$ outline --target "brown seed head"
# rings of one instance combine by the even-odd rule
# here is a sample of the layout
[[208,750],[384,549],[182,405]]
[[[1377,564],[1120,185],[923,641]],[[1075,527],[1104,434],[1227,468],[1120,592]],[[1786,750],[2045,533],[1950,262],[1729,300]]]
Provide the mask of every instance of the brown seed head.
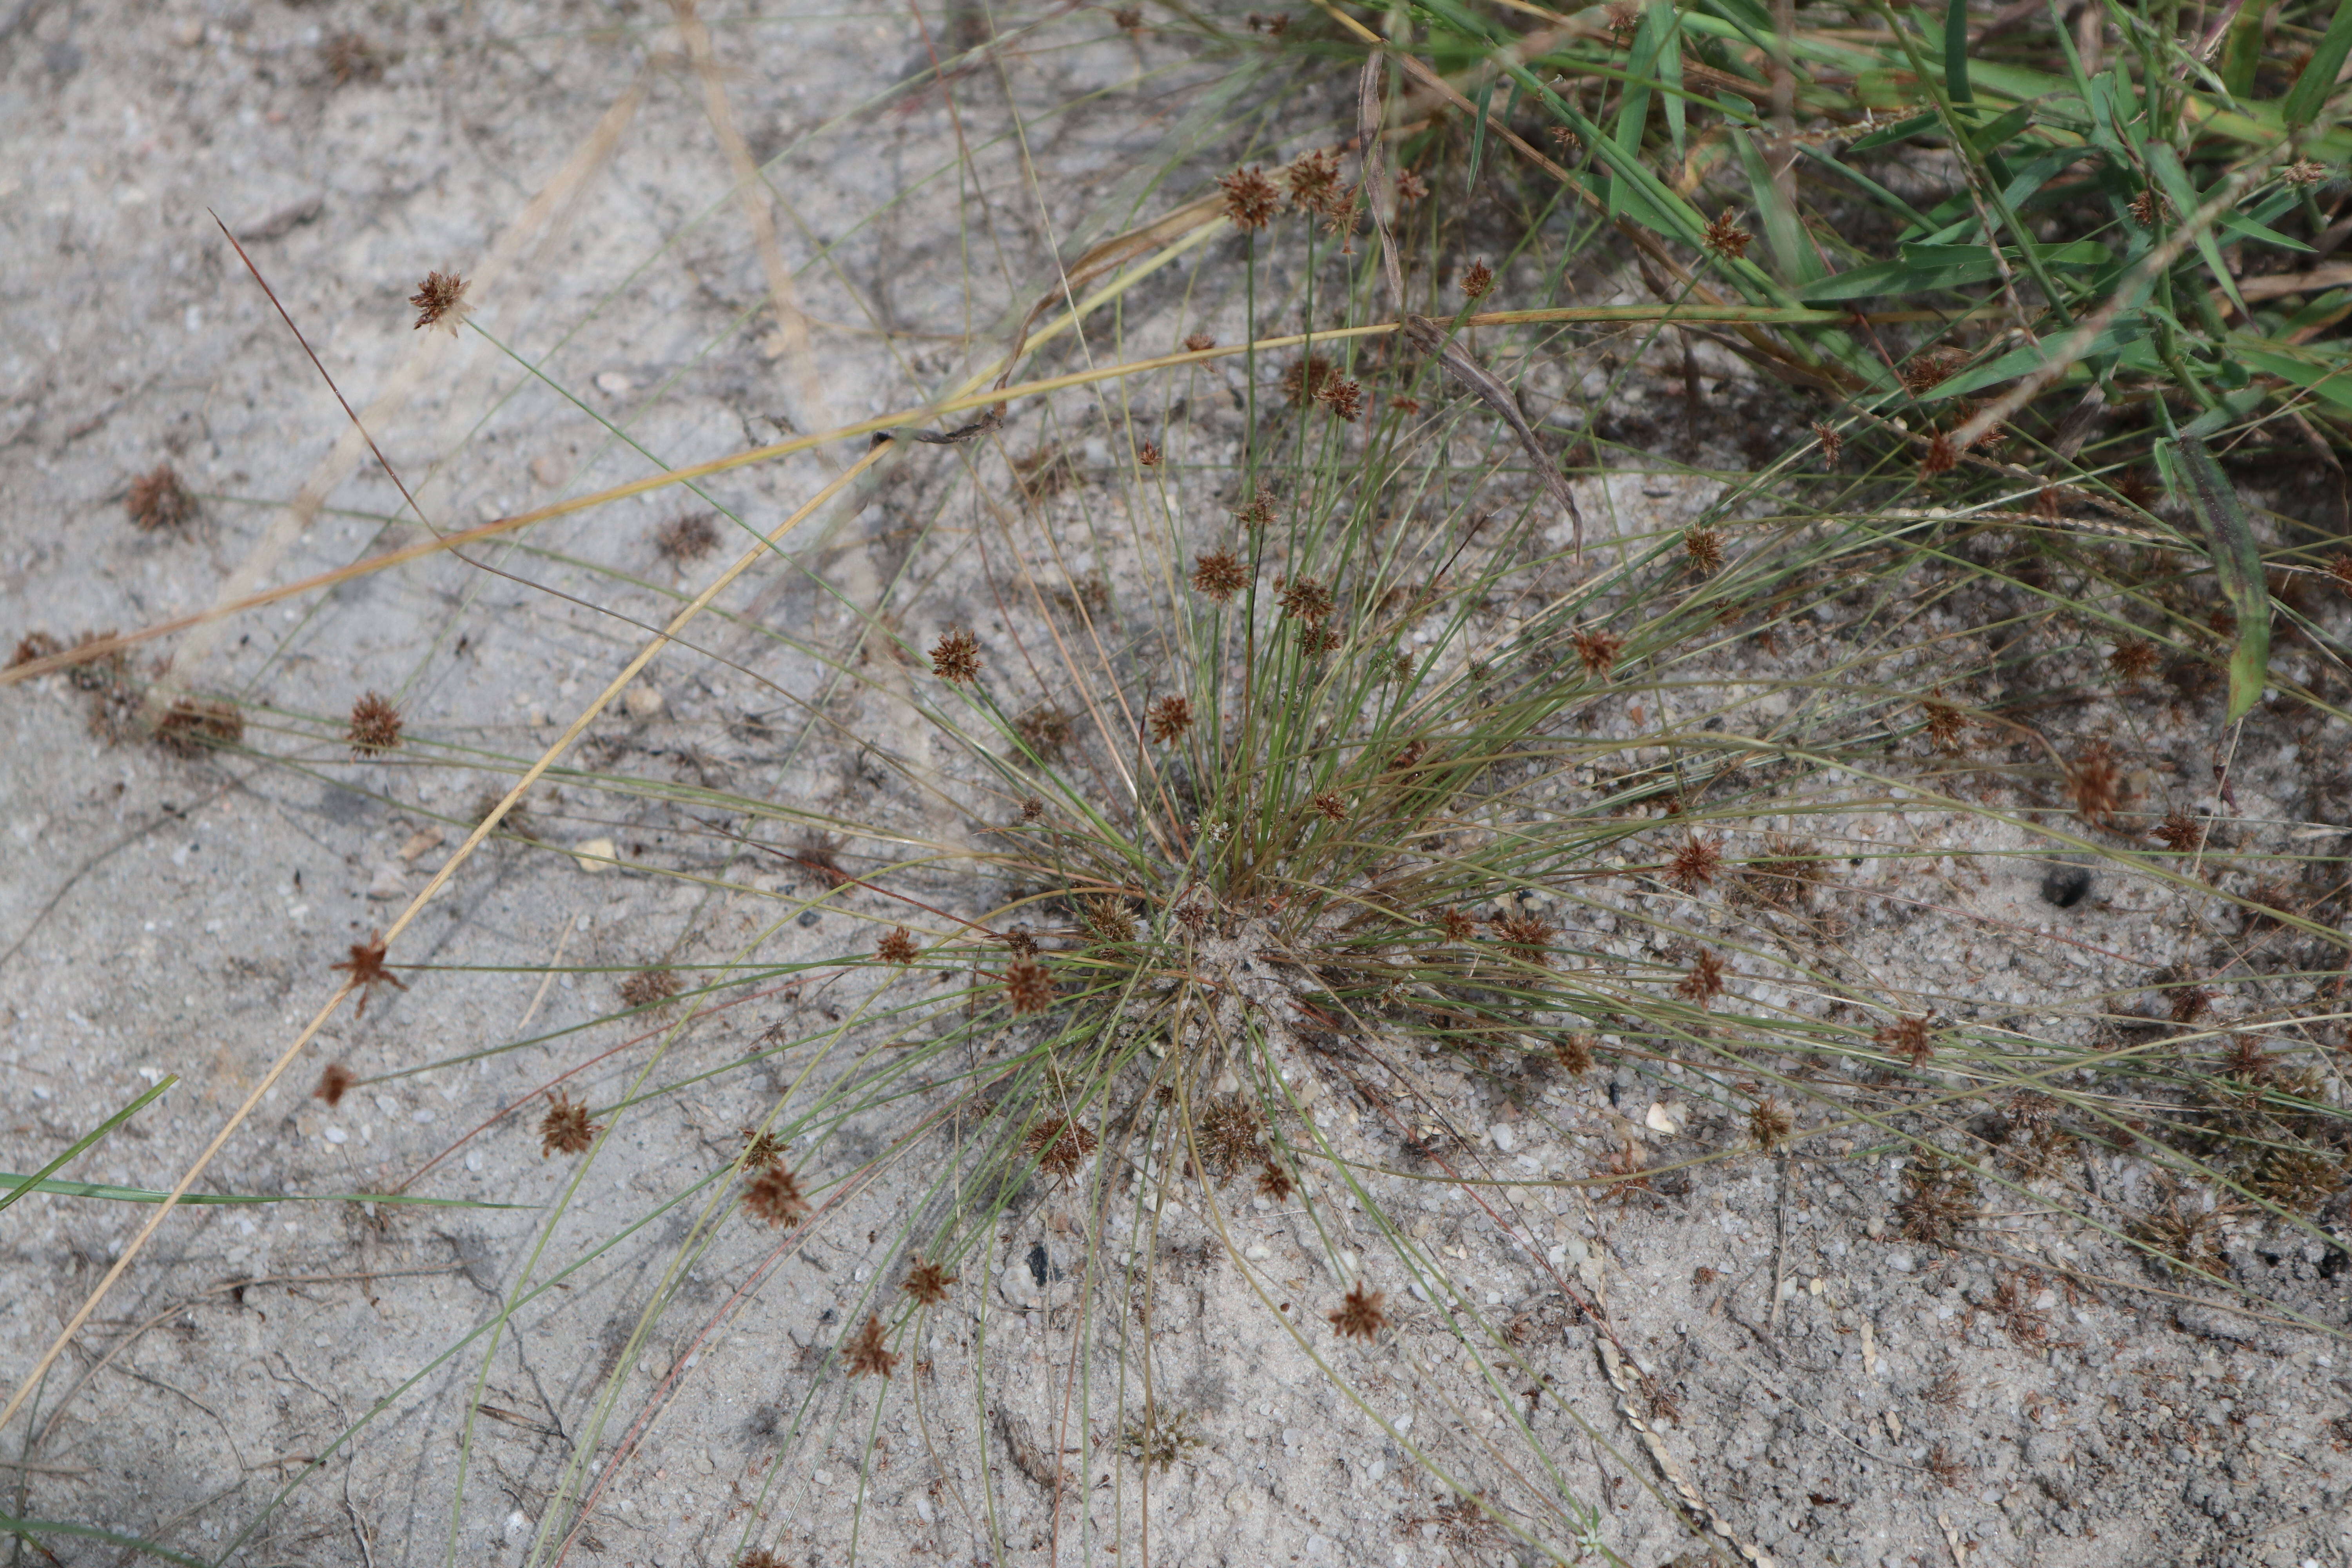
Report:
[[918,945],[909,929],[900,924],[884,934],[877,943],[877,955],[882,962],[897,965],[910,964],[918,955]]
[[1571,1074],[1581,1075],[1592,1068],[1598,1039],[1590,1033],[1571,1032],[1561,1036],[1554,1043],[1554,1056],[1563,1068]]
[[1295,206],[1329,217],[1340,201],[1343,193],[1339,179],[1339,165],[1336,155],[1327,151],[1316,150],[1300,153],[1282,173],[1281,179]]
[[1250,232],[1265,226],[1276,214],[1279,204],[1279,194],[1256,165],[1221,176],[1218,182],[1224,193],[1223,214],[1239,228]]
[[1317,793],[1311,799],[1310,804],[1317,812],[1334,823],[1345,821],[1349,812],[1345,799],[1339,792],[1327,792]]
[[2171,1022],[2185,1025],[2192,1023],[2210,1011],[2215,994],[2206,986],[2191,984],[2174,990],[2169,996],[2168,1013]]
[[1276,1204],[1286,1202],[1295,1191],[1295,1185],[1287,1171],[1270,1157],[1265,1161],[1257,1175],[1255,1185],[1257,1194]]
[[230,703],[184,696],[174,699],[168,709],[155,721],[154,738],[157,742],[178,755],[194,757],[216,747],[236,744],[243,738],[244,721],[241,712]]
[[1589,673],[1604,678],[1608,676],[1624,645],[1624,637],[1596,628],[1583,628],[1571,633],[1571,642],[1580,661]]
[[1719,840],[1703,838],[1692,833],[1675,851],[1667,867],[1667,879],[1684,890],[1693,892],[1712,882],[1721,868],[1723,858]]
[[2326,166],[2307,158],[2301,158],[2282,167],[2279,172],[2282,182],[2293,188],[2306,188],[2325,179],[2328,172]]
[[1073,1176],[1099,1143],[1092,1131],[1066,1118],[1056,1117],[1036,1123],[1024,1136],[1024,1148],[1036,1160],[1040,1169],[1066,1181]]
[[551,1103],[540,1124],[543,1159],[555,1153],[576,1154],[587,1151],[600,1128],[591,1122],[586,1102],[570,1100],[562,1090],[551,1092]]
[[1916,397],[1944,383],[1965,365],[1969,357],[1966,352],[1955,347],[1924,349],[1897,367],[1896,374],[1903,385]]
[[1958,454],[1949,436],[1939,433],[1930,441],[1927,452],[1921,461],[1920,472],[1923,477],[1931,477],[1948,471],[1957,466]]
[[1031,933],[1023,930],[1014,930],[1004,936],[1003,940],[1008,950],[1014,956],[1024,958],[1034,957],[1039,951],[1038,943]]
[[981,647],[975,636],[968,630],[959,629],[946,633],[929,652],[935,675],[953,684],[968,684],[976,679],[981,668]]
[[354,762],[387,752],[402,744],[403,719],[393,704],[383,697],[371,689],[357,700],[352,708],[346,738]]
[[901,1287],[904,1292],[923,1306],[936,1306],[946,1300],[949,1287],[960,1281],[958,1276],[949,1273],[943,1265],[927,1260],[919,1253],[912,1257],[909,1268]]
[[1721,534],[1714,529],[1695,528],[1686,531],[1684,539],[1685,554],[1692,570],[1701,575],[1711,575],[1721,569],[1724,562],[1724,552]]
[[844,1345],[848,1368],[850,1377],[877,1373],[887,1380],[901,1357],[887,1350],[884,1331],[876,1314],[869,1314],[866,1323]]
[[2194,855],[2203,847],[2208,826],[2203,820],[2183,811],[2175,810],[2168,813],[2162,824],[2154,830],[2154,836],[2175,853]]
[[6,668],[13,668],[63,651],[65,646],[59,638],[46,632],[36,630],[26,635],[17,644]]
[[1336,650],[1345,639],[1335,626],[1306,625],[1301,627],[1299,635],[1300,648],[1309,658],[1320,658]]
[[1213,335],[1205,332],[1195,332],[1187,335],[1183,341],[1183,348],[1190,353],[1202,353],[1215,346],[1216,341]]
[[1170,743],[1179,739],[1188,731],[1193,721],[1192,706],[1188,699],[1171,694],[1156,700],[1147,708],[1147,724],[1152,739],[1160,743]]
[[1459,279],[1458,286],[1465,300],[1475,301],[1492,290],[1494,275],[1483,257],[1466,268]]
[[1079,901],[1082,917],[1097,940],[1111,943],[1127,943],[1136,940],[1137,929],[1133,914],[1124,900],[1113,894],[1087,895]]
[[1550,961],[1550,943],[1557,933],[1557,928],[1537,915],[1522,912],[1499,917],[1491,922],[1496,938],[1515,959],[1535,965],[1548,966]]
[[682,982],[673,970],[666,968],[655,968],[640,971],[626,977],[618,986],[618,995],[624,1005],[633,1009],[657,1006],[677,994],[682,987]]
[[746,1127],[740,1130],[746,1140],[742,1158],[745,1170],[755,1172],[762,1167],[780,1163],[787,1147],[786,1142],[770,1132],[761,1131]]
[[1264,1121],[1256,1106],[1239,1094],[1211,1104],[1199,1123],[1199,1143],[1209,1165],[1221,1175],[1227,1175],[1259,1155],[1259,1144]]
[[1340,1335],[1370,1341],[1375,1339],[1389,1321],[1384,1310],[1384,1292],[1368,1291],[1360,1283],[1349,1290],[1339,1308],[1326,1315]]
[[454,274],[445,274],[436,270],[429,273],[408,301],[420,311],[413,331],[445,323],[454,335],[467,311],[463,300],[466,281]]
[[1024,823],[1034,823],[1042,819],[1045,812],[1045,804],[1038,796],[1025,796],[1021,803],[1021,820]]
[[1738,224],[1732,211],[1727,209],[1707,224],[1704,237],[1704,243],[1706,248],[1728,259],[1737,260],[1744,257],[1754,237]]
[[404,991],[408,988],[385,964],[387,948],[380,937],[373,935],[368,942],[350,944],[350,959],[331,965],[330,969],[349,973],[352,985],[362,993],[356,1014],[362,1016],[376,985],[385,983]]
[[2067,792],[2078,813],[2091,824],[2112,826],[2116,810],[2124,804],[2126,793],[2122,773],[2105,745],[2094,742],[2068,769]]
[[2158,670],[2159,660],[2155,646],[2145,639],[2127,637],[2119,641],[2109,656],[2108,662],[2110,668],[2118,679],[2128,683],[2145,680]]
[[1137,454],[1137,460],[1139,467],[1149,468],[1160,466],[1162,459],[1160,449],[1155,443],[1145,441],[1140,446]]
[[1704,1008],[1725,991],[1725,965],[1720,956],[1711,951],[1702,950],[1694,961],[1690,969],[1676,987],[1676,994]]
[[1328,385],[1340,378],[1340,371],[1335,363],[1320,353],[1310,353],[1290,363],[1285,369],[1278,384],[1287,406],[1300,407],[1309,401],[1323,396]]
[[343,1096],[356,1081],[355,1076],[343,1063],[330,1063],[324,1069],[312,1093],[314,1098],[320,1099],[331,1108],[338,1106]]
[[708,514],[691,513],[674,518],[659,526],[654,535],[656,550],[663,558],[681,563],[701,559],[718,547],[719,537],[712,519]]
[[1330,592],[1313,578],[1300,578],[1282,585],[1277,596],[1283,614],[1318,626],[1334,614],[1336,606]]
[[1554,125],[1547,133],[1564,157],[1573,157],[1582,147],[1581,138],[1575,132],[1563,125]]
[[1930,699],[1921,704],[1924,714],[1924,731],[1931,745],[1942,751],[1956,751],[1965,732],[1967,721],[1959,710],[1948,703]]
[[1010,963],[1004,972],[1003,984],[1007,1003],[1016,1016],[1044,1011],[1052,1005],[1055,996],[1055,988],[1051,971],[1045,965],[1025,957]]
[[1336,376],[1328,379],[1315,395],[1337,417],[1345,422],[1353,423],[1360,416],[1362,406],[1361,386],[1357,381]]
[[1207,931],[1211,922],[1211,913],[1207,907],[1196,900],[1189,900],[1175,909],[1172,915],[1177,923],[1196,938]]
[[132,479],[126,499],[126,511],[131,521],[142,531],[154,532],[183,528],[196,517],[197,502],[168,463]]
[[1477,923],[1475,918],[1460,909],[1450,906],[1438,910],[1438,922],[1448,941],[1458,943],[1468,942],[1475,934]]
[[2165,208],[2165,201],[2153,187],[2144,187],[2128,205],[2128,209],[2135,221],[2143,228],[2153,228]]
[[1793,1120],[1789,1112],[1779,1105],[1774,1098],[1768,1097],[1751,1108],[1747,1116],[1751,1136],[1759,1148],[1769,1151],[1776,1148],[1793,1131]]
[[1219,603],[1226,602],[1249,583],[1247,571],[1234,552],[1226,550],[1197,557],[1192,584],[1196,591]]
[[772,1226],[796,1222],[811,1212],[794,1175],[778,1161],[765,1163],[746,1183],[743,1198],[744,1208],[754,1217]]
[[1400,205],[1409,205],[1426,198],[1430,193],[1427,184],[1416,173],[1407,170],[1399,174],[1396,184],[1396,196]]
[[1843,432],[1823,422],[1816,421],[1811,424],[1811,428],[1821,447],[1825,466],[1833,468],[1838,466],[1844,440]]
[[1934,1047],[1930,1031],[1930,1019],[1926,1016],[1903,1016],[1874,1031],[1874,1041],[1893,1052],[1908,1058],[1914,1068],[1921,1068],[1933,1054]]

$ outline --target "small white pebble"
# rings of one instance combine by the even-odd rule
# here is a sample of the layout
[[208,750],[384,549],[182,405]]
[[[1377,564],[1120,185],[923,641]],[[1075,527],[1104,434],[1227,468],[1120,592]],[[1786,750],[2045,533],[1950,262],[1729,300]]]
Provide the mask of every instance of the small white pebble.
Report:
[[1253,1243],[1244,1247],[1244,1258],[1253,1261],[1262,1261],[1271,1257],[1270,1249],[1263,1243]]
[[348,1135],[342,1128],[331,1126],[325,1129],[321,1134],[325,1141],[332,1144],[340,1145],[345,1142]]

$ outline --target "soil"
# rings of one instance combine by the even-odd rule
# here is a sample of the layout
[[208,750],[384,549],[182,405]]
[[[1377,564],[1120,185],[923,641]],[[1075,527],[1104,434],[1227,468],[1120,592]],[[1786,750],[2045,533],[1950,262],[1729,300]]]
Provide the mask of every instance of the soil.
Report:
[[[2154,1268],[2114,1237],[2052,1217],[2047,1194],[2117,1227],[2163,1199],[2150,1160],[2084,1153],[2045,1174],[2022,1134],[1984,1218],[1949,1246],[1906,1235],[1916,1155],[1864,1124],[1782,1152],[1672,1170],[1745,1134],[1685,1090],[1682,1070],[1607,1036],[1587,1074],[1474,1075],[1424,1063],[1434,1121],[1428,1159],[1486,1187],[1367,1179],[1444,1275],[1415,1281],[1368,1215],[1343,1279],[1297,1203],[1096,1222],[1042,1187],[930,1319],[879,1425],[834,1352],[907,1258],[854,1244],[929,1201],[919,1161],[845,1191],[819,1241],[779,1257],[773,1234],[738,1225],[705,1247],[725,1190],[680,1174],[721,1168],[771,1102],[741,1080],[631,1113],[591,1163],[542,1154],[536,1095],[596,1052],[637,1043],[565,1082],[609,1108],[691,1001],[638,992],[648,1011],[579,1036],[650,964],[709,975],[775,915],[806,906],[760,949],[762,963],[811,963],[869,943],[887,909],[805,862],[707,864],[672,879],[677,816],[635,814],[559,775],[527,802],[537,837],[488,845],[427,909],[362,1014],[347,1007],[215,1160],[198,1192],[383,1192],[479,1124],[415,1190],[530,1207],[182,1206],[49,1375],[32,1424],[9,1432],[3,1511],[155,1541],[201,1561],[354,1563],[547,1560],[533,1542],[559,1470],[584,1444],[602,1489],[572,1551],[614,1565],[732,1563],[749,1541],[808,1563],[1503,1563],[1509,1536],[1451,1497],[1398,1439],[1408,1434],[1456,1476],[1503,1496],[1506,1421],[1524,1421],[1568,1492],[1601,1503],[1595,1539],[1623,1563],[2352,1564],[2352,1317],[2341,1202],[2322,1216],[2337,1239],[2230,1215],[2215,1233],[2238,1294]],[[425,538],[212,215],[242,243],[429,519],[465,525],[922,400],[990,359],[1055,257],[1131,222],[1135,150],[1214,127],[1139,127],[1115,105],[1046,113],[1093,88],[1184,57],[1121,33],[1106,12],[1055,17],[1025,48],[876,102],[937,49],[984,38],[977,8],[713,23],[736,122],[755,158],[778,160],[776,222],[809,347],[779,322],[727,157],[667,13],[523,5],[80,5],[25,0],[0,24],[0,636],[68,638],[190,612]],[[200,1152],[504,778],[466,749],[533,756],[628,658],[639,628],[540,591],[583,584],[566,558],[625,571],[649,586],[620,602],[657,619],[727,552],[697,564],[660,547],[674,490],[483,544],[491,575],[444,554],[136,649],[134,672],[246,707],[246,736],[271,763],[93,731],[93,693],[62,675],[0,690],[0,1166],[33,1171],[168,1073],[170,1093],[63,1173],[67,1178],[165,1189]],[[940,627],[992,624],[975,553],[915,550],[928,491],[915,465],[861,486],[796,536],[797,566],[762,569],[698,642],[733,666],[673,648],[575,752],[783,802],[867,794],[900,821],[960,831],[810,716],[837,702],[856,727],[897,723],[887,679],[845,699],[796,644],[856,658],[880,602],[911,560],[934,574],[891,602],[916,647]],[[2219,900],[2101,870],[2082,886],[2020,832],[1929,809],[1841,820],[1854,857],[1832,887],[1771,918],[1703,898],[1670,912],[1685,928],[1794,942],[1805,921],[1839,921],[1842,960],[1925,1014],[2067,1028],[2082,991],[2136,984],[2194,951],[2236,915]],[[0,1385],[13,1390],[149,1213],[49,1194],[0,1215]],[[1166,1430],[1135,1434],[1066,1394],[1075,1361],[1101,1355],[1078,1293],[1146,1269]],[[2242,849],[2341,818],[2327,738],[2275,732],[2235,761]],[[676,1047],[707,1066],[856,999],[778,984]],[[709,493],[763,527],[856,456],[857,444],[730,471]],[[1239,336],[1231,280],[1181,266],[1146,326],[1163,346],[1201,325]],[[2144,782],[2211,802],[2210,703],[2152,718],[2174,770]],[[1583,504],[1612,527],[1663,526],[1701,503],[1676,483],[1588,482]],[[405,300],[429,269],[457,269],[495,337],[415,329]],[[353,759],[342,717],[363,692],[395,702],[433,749]],[[1327,1096],[1310,1109],[1344,1154],[1402,1159],[1361,1106]],[[1463,1319],[1503,1325],[1524,1361],[1507,1387],[1464,1371]],[[132,481],[169,464],[196,499],[192,518],[134,525]],[[1334,1339],[1325,1315],[1348,1288],[1382,1291],[1390,1325],[1377,1342]],[[1629,1151],[1656,1171],[1623,1189],[1550,1185]],[[1202,379],[1204,427],[1234,419],[1239,370]],[[546,1258],[536,1208],[578,1184],[572,1215]],[[310,1092],[331,1060],[371,1080],[331,1106]],[[85,1538],[42,1544],[64,1563],[128,1560]],[[1081,484],[1102,429],[1071,426]],[[1343,1398],[1314,1362],[1332,1359],[1367,1395]],[[648,1302],[669,1302],[650,1341],[631,1336]]]

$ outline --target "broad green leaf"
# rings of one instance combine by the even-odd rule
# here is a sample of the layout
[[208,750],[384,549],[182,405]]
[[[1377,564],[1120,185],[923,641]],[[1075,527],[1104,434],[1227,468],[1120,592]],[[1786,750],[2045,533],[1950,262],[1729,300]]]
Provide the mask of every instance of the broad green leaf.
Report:
[[[2200,195],[2176,150],[2168,142],[2152,140],[2144,148],[2150,168],[2182,223],[2187,221],[2200,205]],[[2210,227],[2200,229],[2192,237],[2209,269],[2227,297],[2242,315],[2247,310]]]
[[[369,1203],[383,1205],[475,1208],[527,1208],[538,1206],[457,1198],[427,1197],[403,1194],[224,1194],[191,1191],[178,1201],[183,1205],[242,1205],[283,1203]],[[18,1191],[37,1191],[56,1195],[144,1204],[163,1203],[169,1195],[166,1192],[110,1184],[18,1175],[0,1171],[0,1181],[19,1183]]]
[[[2038,344],[2030,344],[2010,351],[1983,364],[1958,373],[1920,396],[1923,402],[1969,395],[1981,388],[2029,374],[2043,365],[2050,357],[2050,341]],[[2119,353],[2127,346],[2147,337],[2147,324],[2137,313],[2124,314],[2096,335],[2080,359],[2091,363]]]
[[2266,374],[2276,375],[2345,413],[2352,413],[2352,363],[2340,356],[2331,356],[2330,362],[2315,363],[2271,349],[2232,341],[2229,352],[2249,368]]
[[1991,155],[2033,121],[2034,105],[2025,104],[2016,107],[1982,127],[1969,132],[1969,142],[1980,154]]
[[[1809,302],[1906,293],[1924,289],[1951,289],[1990,281],[2000,275],[1992,252],[1984,246],[1904,246],[1897,259],[1863,266],[1814,283],[1801,290],[1801,298]],[[2035,247],[2036,257],[2046,266],[2082,268],[2105,266],[2111,259],[2104,246],[2093,240]],[[2012,246],[2000,253],[2015,266],[2021,253]]]
[[1769,248],[1784,281],[1799,288],[1822,278],[1824,268],[1798,214],[1771,178],[1763,159],[1747,131],[1734,126],[1729,133],[1743,165]]
[[2234,98],[2243,99],[2254,86],[2263,44],[2263,7],[2246,6],[2231,27],[2223,52],[2220,76],[2225,89]]
[[1951,4],[1946,7],[1944,42],[1944,66],[1948,94],[1952,104],[1957,110],[1972,102],[1967,54],[1968,34],[1968,8],[1965,4]]
[[2209,547],[2223,596],[2237,619],[2237,641],[2230,659],[2227,720],[2233,722],[2244,715],[2260,697],[2266,679],[2270,635],[2271,606],[2258,544],[2252,526],[2236,493],[2201,440],[2187,436],[2160,445],[2172,449],[2189,504],[2207,531]]
[[2220,226],[2254,242],[2287,249],[2308,252],[2315,248],[2308,244],[2283,234],[2250,217],[2233,213],[2224,213],[2217,219]]
[[2347,53],[2352,53],[2352,0],[2340,0],[2330,25],[2283,103],[2282,116],[2286,128],[2298,131],[2314,123],[2331,95]]
[[178,1081],[176,1075],[168,1075],[110,1117],[98,1127],[83,1136],[37,1173],[20,1177],[0,1173],[0,1183],[16,1183],[0,1198],[0,1210],[5,1209],[26,1193],[41,1185],[58,1171],[165,1092]]
[[1940,128],[1940,119],[1933,113],[1907,118],[1871,132],[1848,146],[1847,154],[1860,153],[1902,142]]
[[[1668,23],[1665,8],[1654,4],[1644,9],[1630,51],[1627,70],[1612,135],[1615,146],[1626,158],[1638,160],[1652,93],[1657,60]],[[1612,180],[1608,209],[1613,216],[1620,209],[1621,181]]]

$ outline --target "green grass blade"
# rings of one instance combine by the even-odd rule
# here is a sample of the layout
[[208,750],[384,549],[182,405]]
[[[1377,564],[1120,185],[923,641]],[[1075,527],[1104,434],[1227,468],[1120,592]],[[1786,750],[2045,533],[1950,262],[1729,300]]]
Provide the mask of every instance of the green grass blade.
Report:
[[92,1527],[62,1521],[15,1518],[0,1513],[0,1534],[13,1535],[37,1543],[37,1538],[46,1535],[64,1536],[95,1541],[194,1568],[209,1568],[202,1559],[186,1555],[145,1540]]
[[1746,130],[1735,127],[1729,132],[1746,174],[1769,246],[1784,280],[1801,290],[1824,276],[1823,266],[1807,234],[1799,214],[1784,196]]
[[1948,5],[1945,16],[1944,65],[1947,89],[1955,110],[1964,109],[1973,102],[1967,55],[1968,37],[1968,8],[1963,3]]
[[2313,124],[2331,95],[2347,53],[2352,53],[2352,0],[2340,0],[2330,25],[2284,102],[2282,113],[2284,125],[2297,132]]
[[[2150,169],[2184,223],[2202,202],[2177,151],[2168,142],[2151,140],[2145,148]],[[2192,237],[2209,269],[2223,291],[2242,315],[2246,307],[2210,227],[2203,227]]]
[[2270,638],[2270,605],[2258,542],[2240,499],[2201,440],[2186,436],[2170,445],[2191,506],[2207,531],[2211,558],[2224,597],[2237,619],[2237,640],[2229,662],[2228,721],[2236,721],[2251,709],[2264,689]]
[[28,1192],[38,1188],[47,1191],[47,1179],[169,1089],[178,1079],[176,1075],[168,1075],[64,1151],[41,1170],[25,1177],[0,1173],[0,1182],[15,1181],[16,1184],[0,1197],[0,1210],[4,1210]]
[[[178,1201],[183,1205],[264,1205],[280,1203],[351,1203],[490,1209],[534,1208],[538,1205],[399,1194],[209,1194],[191,1192]],[[0,1182],[16,1181],[19,1184],[10,1194],[11,1202],[20,1193],[37,1191],[50,1194],[143,1204],[162,1203],[170,1195],[164,1192],[104,1184],[50,1179],[0,1172]]]

